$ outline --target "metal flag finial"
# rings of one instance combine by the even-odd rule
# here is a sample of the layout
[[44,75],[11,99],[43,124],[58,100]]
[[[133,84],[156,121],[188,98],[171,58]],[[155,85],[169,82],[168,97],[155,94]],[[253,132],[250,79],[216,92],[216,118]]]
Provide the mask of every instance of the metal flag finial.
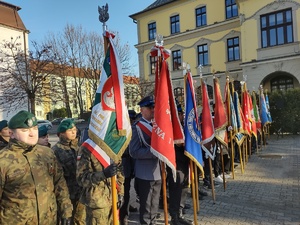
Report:
[[103,31],[104,33],[107,29],[106,22],[108,21],[109,17],[108,9],[108,5],[106,2],[106,5],[101,7],[99,5],[98,8],[99,16],[99,20],[102,24],[103,22]]
[[163,41],[164,43],[163,36],[159,34],[158,35],[157,33],[155,40],[156,47],[157,46],[163,46]]
[[202,78],[202,71],[203,67],[200,63],[198,67],[199,70],[200,78]]
[[184,61],[182,64],[183,74],[184,77],[187,73],[187,65]]

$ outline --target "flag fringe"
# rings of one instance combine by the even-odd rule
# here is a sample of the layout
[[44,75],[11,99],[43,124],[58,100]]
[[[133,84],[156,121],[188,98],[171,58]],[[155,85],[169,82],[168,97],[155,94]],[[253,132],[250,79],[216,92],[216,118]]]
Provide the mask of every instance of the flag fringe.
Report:
[[184,151],[184,153],[189,159],[193,161],[200,170],[202,174],[204,174],[204,170],[203,167],[193,155],[186,151]]
[[151,147],[150,149],[151,153],[155,156],[161,161],[167,164],[168,168],[169,166],[172,171],[174,182],[176,182],[176,167],[170,162],[168,158],[159,153],[158,151]]
[[115,154],[111,149],[105,142],[105,141],[101,139],[95,134],[90,130],[89,130],[88,134],[90,139],[96,144],[104,151],[105,151],[108,156],[115,162],[118,163],[121,159],[121,157],[124,152],[129,144],[130,140],[131,140],[132,132],[130,132],[123,145],[118,153],[119,154]]

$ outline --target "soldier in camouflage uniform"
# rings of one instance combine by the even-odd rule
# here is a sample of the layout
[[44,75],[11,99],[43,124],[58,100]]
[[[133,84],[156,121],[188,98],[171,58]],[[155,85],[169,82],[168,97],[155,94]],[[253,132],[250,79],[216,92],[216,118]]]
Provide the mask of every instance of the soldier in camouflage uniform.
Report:
[[59,140],[52,148],[58,160],[61,164],[63,168],[64,174],[68,187],[70,195],[71,200],[73,205],[73,220],[72,224],[81,225],[86,225],[85,216],[85,206],[79,202],[80,197],[82,189],[78,184],[76,180],[76,170],[77,156],[79,147],[78,146],[78,140],[76,136],[77,134],[77,129],[75,125],[71,119],[68,119],[61,122],[57,129],[57,133]]
[[38,135],[37,121],[34,115],[26,111],[20,111],[9,121],[8,126],[11,130],[11,138],[7,147],[0,151],[0,224],[6,225],[9,224],[20,225],[29,224],[52,225],[56,225],[57,219],[57,208],[62,216],[62,224],[68,225],[72,214],[72,205],[70,200],[67,186],[63,175],[63,171],[52,150],[47,147],[37,145]]
[[81,146],[78,157],[77,168],[77,180],[80,185],[84,188],[84,192],[80,201],[86,205],[87,219],[86,225],[107,225],[112,224],[112,207],[111,184],[111,177],[117,175],[117,179],[118,199],[117,207],[120,208],[123,202],[124,190],[123,186],[124,178],[122,172],[121,164],[117,165],[118,164],[113,163],[105,168],[91,152],[85,146]]
[[0,122],[0,150],[7,146],[10,138],[10,132],[8,126],[8,122],[7,120],[3,120],[1,121]]
[[51,144],[49,143],[49,139],[48,128],[44,125],[43,125],[39,127],[38,130],[38,144],[41,145],[46,146],[50,148],[51,148]]

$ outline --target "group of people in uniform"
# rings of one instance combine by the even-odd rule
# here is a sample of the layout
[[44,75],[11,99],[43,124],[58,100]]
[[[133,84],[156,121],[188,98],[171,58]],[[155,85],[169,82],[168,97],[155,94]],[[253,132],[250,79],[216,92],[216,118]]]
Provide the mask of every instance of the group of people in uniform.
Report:
[[[154,115],[155,102],[153,96],[147,96],[138,103],[141,111],[139,119],[134,110],[128,110],[132,127],[132,138],[128,147],[124,153],[120,162],[111,164],[105,168],[90,150],[78,143],[77,129],[72,119],[67,119],[61,122],[57,129],[58,142],[52,148],[49,142],[48,129],[44,126],[38,127],[36,118],[32,113],[22,110],[15,115],[8,121],[4,120],[0,122],[0,224],[22,224],[69,225],[73,224],[82,225],[112,224],[112,214],[111,177],[116,176],[118,197],[117,206],[119,210],[120,225],[128,225],[131,180],[134,178],[136,193],[139,199],[139,223],[151,225],[156,224],[162,185],[160,160],[150,152],[151,142],[152,122]],[[172,176],[168,179],[169,197],[169,210],[172,225],[193,224],[193,222],[184,218],[182,211],[185,201],[188,178],[189,159],[184,155],[184,145],[175,145],[177,169],[177,178],[175,182]],[[181,122],[183,122],[183,112],[181,106],[177,104],[178,114]]]

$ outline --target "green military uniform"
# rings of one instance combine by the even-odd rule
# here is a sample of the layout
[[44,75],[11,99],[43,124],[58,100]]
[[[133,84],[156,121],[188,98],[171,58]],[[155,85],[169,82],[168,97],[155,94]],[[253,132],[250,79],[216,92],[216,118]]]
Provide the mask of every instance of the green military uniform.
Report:
[[0,150],[4,148],[8,145],[8,143],[0,134]]
[[[7,146],[8,145],[8,141],[6,141],[0,134],[0,150]],[[3,131],[1,130],[8,126],[8,122],[7,120],[3,120],[1,121],[0,122],[0,131]]]
[[29,224],[56,225],[58,207],[64,219],[72,216],[72,207],[66,183],[63,175],[63,171],[56,158],[52,150],[46,147],[38,145],[31,146],[15,139],[11,139],[7,147],[0,152],[0,224],[9,224],[20,225]]
[[[81,198],[81,202],[85,204],[87,208],[87,225],[93,225],[112,224],[112,207],[111,184],[111,179],[105,179],[97,183],[94,178],[95,172],[103,171],[104,167],[89,150],[82,146],[79,151],[77,166],[77,179],[79,184],[84,188],[84,192]],[[124,177],[119,170],[117,176],[118,194],[122,196],[124,195],[124,187],[123,189]]]
[[[76,179],[77,156],[79,147],[78,146],[78,139],[72,140],[66,140],[64,137],[60,136],[58,141],[52,148],[58,160],[63,168],[65,180],[66,180],[74,210],[73,215],[74,224],[79,225],[86,225],[85,217],[86,219],[85,206],[79,202],[79,199],[83,188],[79,186]],[[61,133],[68,129],[72,128],[73,124],[69,124],[61,130],[61,124],[59,128],[58,128]]]

